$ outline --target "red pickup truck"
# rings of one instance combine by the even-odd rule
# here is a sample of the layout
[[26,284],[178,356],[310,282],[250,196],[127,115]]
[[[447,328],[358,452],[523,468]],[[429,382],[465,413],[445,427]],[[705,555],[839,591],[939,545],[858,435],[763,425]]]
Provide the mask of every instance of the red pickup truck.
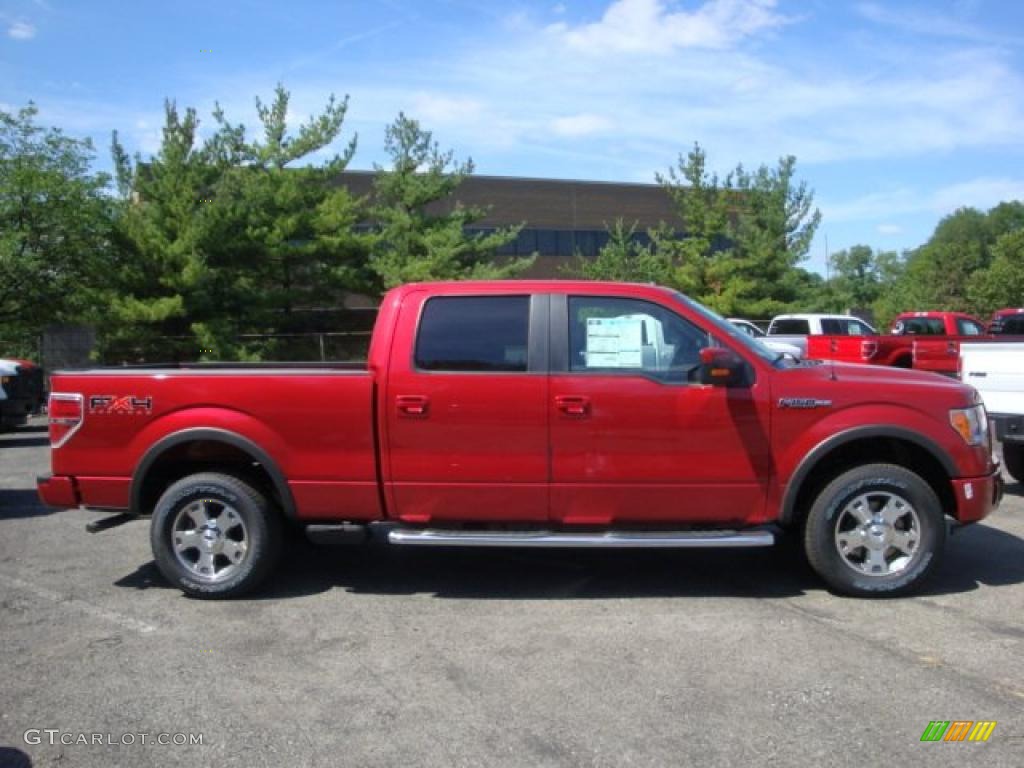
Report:
[[236,596],[252,588],[272,571],[285,523],[355,530],[384,525],[395,545],[546,547],[706,547],[770,545],[777,526],[798,530],[811,565],[835,591],[857,595],[904,593],[920,584],[941,558],[949,517],[963,524],[980,520],[997,505],[1002,491],[983,406],[973,388],[913,371],[792,360],[773,352],[678,292],[649,285],[551,281],[408,284],[383,297],[366,365],[201,365],[54,373],[49,415],[53,474],[38,479],[41,498],[54,507],[84,506],[151,516],[151,544],[160,571],[187,594],[200,597]]
[[965,315],[959,316],[966,319],[957,323],[957,334],[944,337],[916,337],[913,346],[913,368],[921,370],[925,370],[957,378],[958,373],[961,343],[970,342],[1024,341],[1024,312],[1016,309],[1004,309],[996,312],[986,330],[977,319]]
[[[809,338],[807,356],[812,359],[832,360],[942,372],[955,375],[956,357],[954,352],[952,369],[948,370],[948,341],[957,341],[962,338],[975,338],[986,333],[984,323],[971,316],[960,312],[929,311],[902,313],[895,318],[888,335],[854,336],[822,336]],[[954,343],[952,349],[959,349]]]

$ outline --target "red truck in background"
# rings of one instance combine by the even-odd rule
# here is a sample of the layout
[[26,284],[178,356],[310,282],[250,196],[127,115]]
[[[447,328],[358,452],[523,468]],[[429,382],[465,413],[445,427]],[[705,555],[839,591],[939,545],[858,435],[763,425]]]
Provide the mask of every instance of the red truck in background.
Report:
[[[966,337],[974,339],[986,332],[983,322],[963,312],[903,312],[894,319],[889,334],[857,337],[839,336],[809,337],[807,356],[812,359],[831,360],[934,371],[944,371],[945,364],[943,360],[947,348],[938,343]],[[917,356],[918,342],[926,336],[930,343],[921,349],[920,361]],[[955,374],[955,357],[951,373]]]
[[366,364],[204,364],[54,373],[49,411],[53,474],[38,479],[39,495],[51,507],[83,506],[151,517],[150,540],[157,565],[169,580],[192,597],[230,597],[251,590],[271,572],[280,549],[284,524],[362,531],[384,526],[391,544],[413,546],[598,547],[710,547],[771,545],[777,526],[799,532],[809,563],[835,591],[862,596],[908,592],[934,571],[942,555],[949,519],[968,524],[984,517],[998,504],[1002,489],[984,408],[972,387],[912,371],[796,360],[775,354],[683,294],[651,285],[556,281],[496,281],[404,285],[387,293],[380,308]]
[[996,311],[993,315],[988,328],[989,333],[995,336],[1015,335],[1024,337],[1024,308],[1007,308]]
[[925,370],[953,377],[958,377],[960,360],[960,343],[971,343],[1003,341],[1024,341],[1024,309],[1003,309],[995,312],[987,328],[976,334],[976,326],[981,322],[971,318],[971,323],[962,325],[960,334],[943,338],[931,338],[923,337],[915,338],[913,346],[913,367],[920,370]]

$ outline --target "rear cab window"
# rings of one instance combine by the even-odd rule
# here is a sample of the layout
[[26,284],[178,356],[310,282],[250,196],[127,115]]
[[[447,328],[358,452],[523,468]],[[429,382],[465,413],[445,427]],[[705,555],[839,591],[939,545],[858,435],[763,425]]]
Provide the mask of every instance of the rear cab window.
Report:
[[809,321],[805,319],[793,318],[781,318],[773,321],[769,329],[768,335],[810,335]]
[[526,372],[528,368],[528,353],[530,318],[530,297],[525,295],[510,296],[443,296],[429,298],[423,307],[416,339],[414,358],[416,368],[425,371],[471,372]]
[[894,333],[905,335],[945,335],[945,321],[941,318],[915,317],[901,319],[895,324]]
[[956,322],[958,334],[964,336],[977,336],[984,335],[985,329],[979,324],[971,320],[964,318],[957,318]]

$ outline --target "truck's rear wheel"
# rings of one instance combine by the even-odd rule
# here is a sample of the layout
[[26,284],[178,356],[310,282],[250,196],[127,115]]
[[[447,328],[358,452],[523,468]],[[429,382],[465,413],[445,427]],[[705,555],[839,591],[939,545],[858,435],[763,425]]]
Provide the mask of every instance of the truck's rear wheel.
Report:
[[1003,457],[1006,468],[1009,474],[1019,483],[1024,483],[1024,444],[1016,443],[1003,442],[1002,447]]
[[169,581],[190,596],[202,598],[222,598],[239,596],[256,587],[273,569],[279,554],[282,534],[280,517],[264,495],[240,478],[220,473],[202,473],[186,477],[172,484],[159,499],[154,510],[151,527],[151,546],[158,567]]
[[898,595],[917,588],[939,564],[945,540],[945,520],[940,502],[932,488],[917,474],[896,465],[872,464],[849,470],[827,485],[814,502],[809,513],[805,530],[805,550],[811,566],[837,592],[857,596]]

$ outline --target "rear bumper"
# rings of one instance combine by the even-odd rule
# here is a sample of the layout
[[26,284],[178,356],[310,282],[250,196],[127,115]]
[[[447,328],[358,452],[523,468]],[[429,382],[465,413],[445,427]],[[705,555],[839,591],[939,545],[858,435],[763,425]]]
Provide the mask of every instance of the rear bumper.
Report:
[[998,466],[993,472],[988,475],[972,478],[959,478],[951,481],[956,502],[955,518],[962,524],[977,522],[985,517],[997,508],[1001,500],[1003,492],[1003,483]]
[[37,492],[43,503],[50,507],[65,508],[78,507],[81,502],[80,497],[73,478],[65,476],[42,475],[37,478]]

